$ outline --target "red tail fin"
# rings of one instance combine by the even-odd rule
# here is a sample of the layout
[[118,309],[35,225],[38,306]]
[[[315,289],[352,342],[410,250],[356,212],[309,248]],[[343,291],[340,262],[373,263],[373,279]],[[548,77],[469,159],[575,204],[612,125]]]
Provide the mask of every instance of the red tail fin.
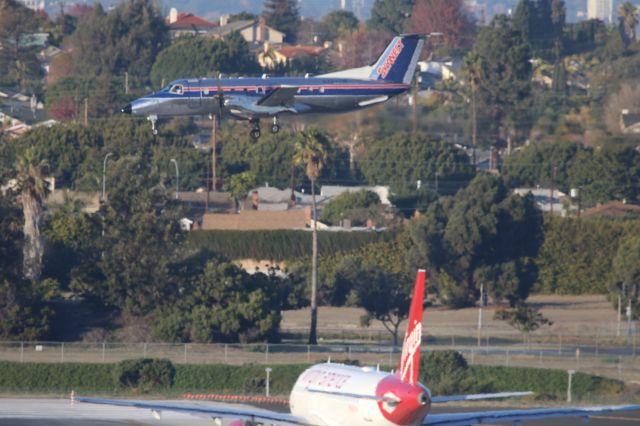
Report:
[[418,378],[422,332],[423,303],[426,275],[426,270],[420,269],[417,273],[413,296],[410,309],[407,328],[404,339],[402,349],[402,354],[399,363],[398,374],[402,381],[413,384],[417,383]]

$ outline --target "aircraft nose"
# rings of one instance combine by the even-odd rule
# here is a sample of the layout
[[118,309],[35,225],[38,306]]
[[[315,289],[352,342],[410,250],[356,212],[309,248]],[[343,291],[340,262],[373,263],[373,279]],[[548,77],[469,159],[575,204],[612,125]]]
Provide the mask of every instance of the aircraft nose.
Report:
[[125,114],[131,114],[132,112],[132,106],[131,104],[127,104],[127,105],[122,108],[121,107],[121,112]]

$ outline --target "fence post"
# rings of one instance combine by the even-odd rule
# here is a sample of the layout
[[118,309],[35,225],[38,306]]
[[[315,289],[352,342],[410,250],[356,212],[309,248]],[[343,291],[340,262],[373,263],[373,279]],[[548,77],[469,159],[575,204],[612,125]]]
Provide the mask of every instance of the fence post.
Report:
[[184,362],[186,365],[187,361],[187,345],[185,342],[184,347]]
[[269,352],[269,345],[267,342],[265,350],[265,363],[268,362]]
[[473,349],[471,349],[470,353],[471,365],[475,364],[474,363],[474,361],[475,353]]
[[61,362],[64,362],[64,342],[62,342],[61,345]]
[[558,352],[561,356],[562,354],[562,333],[560,333],[559,336],[559,347]]
[[146,358],[147,354],[147,345],[146,341],[143,345],[143,358]]
[[24,343],[25,342],[21,341],[21,345],[20,360],[21,364],[24,360]]
[[509,357],[510,353],[508,348],[506,351],[506,366],[509,367],[510,361]]
[[224,346],[224,361],[226,365],[228,362],[228,346],[226,343]]
[[106,343],[106,342],[103,341],[102,346],[102,362],[105,362]]
[[310,346],[308,343],[307,348],[307,362],[310,362]]
[[348,360],[351,360],[351,347],[349,344],[348,349]]

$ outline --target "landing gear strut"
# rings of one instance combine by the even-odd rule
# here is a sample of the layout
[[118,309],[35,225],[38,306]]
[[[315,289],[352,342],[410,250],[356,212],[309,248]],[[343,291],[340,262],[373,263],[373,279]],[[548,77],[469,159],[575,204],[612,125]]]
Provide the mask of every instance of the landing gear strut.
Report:
[[273,134],[275,134],[279,132],[280,128],[280,125],[279,127],[277,116],[274,116],[273,119],[273,123],[270,128],[270,132]]
[[158,119],[157,115],[149,115],[147,118],[147,120],[151,122],[152,128],[152,133],[155,135],[159,134],[158,133],[158,131],[156,127],[156,123]]
[[251,138],[255,140],[259,139],[261,134],[260,129],[260,124],[258,119],[251,119],[250,122],[252,124],[252,128],[250,132],[250,134]]

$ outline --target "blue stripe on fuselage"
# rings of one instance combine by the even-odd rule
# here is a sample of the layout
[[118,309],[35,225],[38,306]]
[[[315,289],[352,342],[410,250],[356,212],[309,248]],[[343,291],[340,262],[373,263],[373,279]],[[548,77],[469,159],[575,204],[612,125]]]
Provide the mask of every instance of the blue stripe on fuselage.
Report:
[[266,79],[260,78],[212,79],[189,80],[185,79],[172,81],[170,85],[181,84],[184,88],[184,94],[177,94],[166,91],[160,91],[147,96],[158,98],[175,98],[194,97],[201,98],[214,97],[218,92],[220,87],[227,95],[237,94],[261,98],[276,88],[293,86],[300,88],[298,94],[302,96],[359,96],[363,95],[376,96],[395,96],[404,92],[408,89],[409,85],[378,80],[331,79],[274,77]]

